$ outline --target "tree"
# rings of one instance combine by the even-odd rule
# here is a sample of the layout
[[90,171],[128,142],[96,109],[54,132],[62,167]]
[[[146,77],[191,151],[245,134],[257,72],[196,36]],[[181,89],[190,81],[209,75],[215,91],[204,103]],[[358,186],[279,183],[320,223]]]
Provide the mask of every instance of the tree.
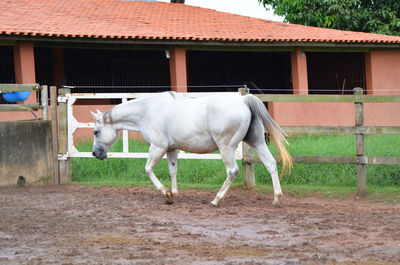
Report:
[[376,33],[390,35],[395,35],[400,36],[400,0],[257,0],[267,9],[273,8],[275,15],[283,16],[286,22],[303,25],[346,30]]

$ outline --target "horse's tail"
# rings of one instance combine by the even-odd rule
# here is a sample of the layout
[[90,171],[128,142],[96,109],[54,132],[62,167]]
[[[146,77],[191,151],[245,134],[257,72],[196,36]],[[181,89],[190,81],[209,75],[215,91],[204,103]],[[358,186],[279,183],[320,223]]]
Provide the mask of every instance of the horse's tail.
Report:
[[281,128],[272,118],[269,114],[265,106],[262,101],[253,95],[250,94],[245,96],[245,102],[249,107],[251,111],[253,116],[261,121],[262,121],[264,128],[269,132],[271,140],[275,145],[279,151],[283,166],[282,168],[282,172],[280,176],[281,177],[283,176],[287,168],[289,169],[289,175],[294,164],[291,156],[285,147],[285,143],[289,144],[285,138],[287,135]]

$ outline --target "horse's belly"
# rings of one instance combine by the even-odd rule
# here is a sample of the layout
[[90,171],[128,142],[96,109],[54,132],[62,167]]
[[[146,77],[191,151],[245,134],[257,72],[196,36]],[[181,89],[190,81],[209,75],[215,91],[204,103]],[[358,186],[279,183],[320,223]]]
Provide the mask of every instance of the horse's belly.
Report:
[[183,137],[179,139],[175,139],[174,142],[174,148],[182,150],[187,152],[196,153],[210,153],[215,151],[219,148],[218,147],[211,136],[209,135],[205,136],[197,135],[193,135],[190,137]]

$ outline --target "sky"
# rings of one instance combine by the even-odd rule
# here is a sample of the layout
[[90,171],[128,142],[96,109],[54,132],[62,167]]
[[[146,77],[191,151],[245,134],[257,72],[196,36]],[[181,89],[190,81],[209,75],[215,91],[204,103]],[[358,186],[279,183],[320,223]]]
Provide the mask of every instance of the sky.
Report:
[[[202,7],[230,13],[259,18],[277,21],[282,22],[284,18],[274,15],[272,10],[268,12],[263,6],[258,3],[258,0],[185,0],[185,4],[189,5]],[[170,0],[157,0],[163,2],[170,2]]]

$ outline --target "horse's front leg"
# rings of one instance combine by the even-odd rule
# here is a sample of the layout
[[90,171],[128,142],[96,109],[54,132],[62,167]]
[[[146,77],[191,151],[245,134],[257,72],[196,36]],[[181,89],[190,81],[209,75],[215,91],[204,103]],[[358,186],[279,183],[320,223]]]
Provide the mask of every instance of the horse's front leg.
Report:
[[[177,197],[178,195],[177,180],[176,178],[177,174],[177,159],[178,153],[177,155],[177,150],[175,150],[167,152],[167,157],[168,161],[169,171],[171,179],[171,193],[167,192],[167,198],[167,202],[172,203],[174,202],[174,197]],[[168,201],[169,198],[170,201]]]
[[157,190],[161,191],[168,203],[168,192],[167,188],[163,185],[155,175],[153,169],[159,162],[167,151],[163,148],[157,147],[153,145],[150,145],[149,154],[149,156],[145,167],[145,171],[148,176],[151,180]]

